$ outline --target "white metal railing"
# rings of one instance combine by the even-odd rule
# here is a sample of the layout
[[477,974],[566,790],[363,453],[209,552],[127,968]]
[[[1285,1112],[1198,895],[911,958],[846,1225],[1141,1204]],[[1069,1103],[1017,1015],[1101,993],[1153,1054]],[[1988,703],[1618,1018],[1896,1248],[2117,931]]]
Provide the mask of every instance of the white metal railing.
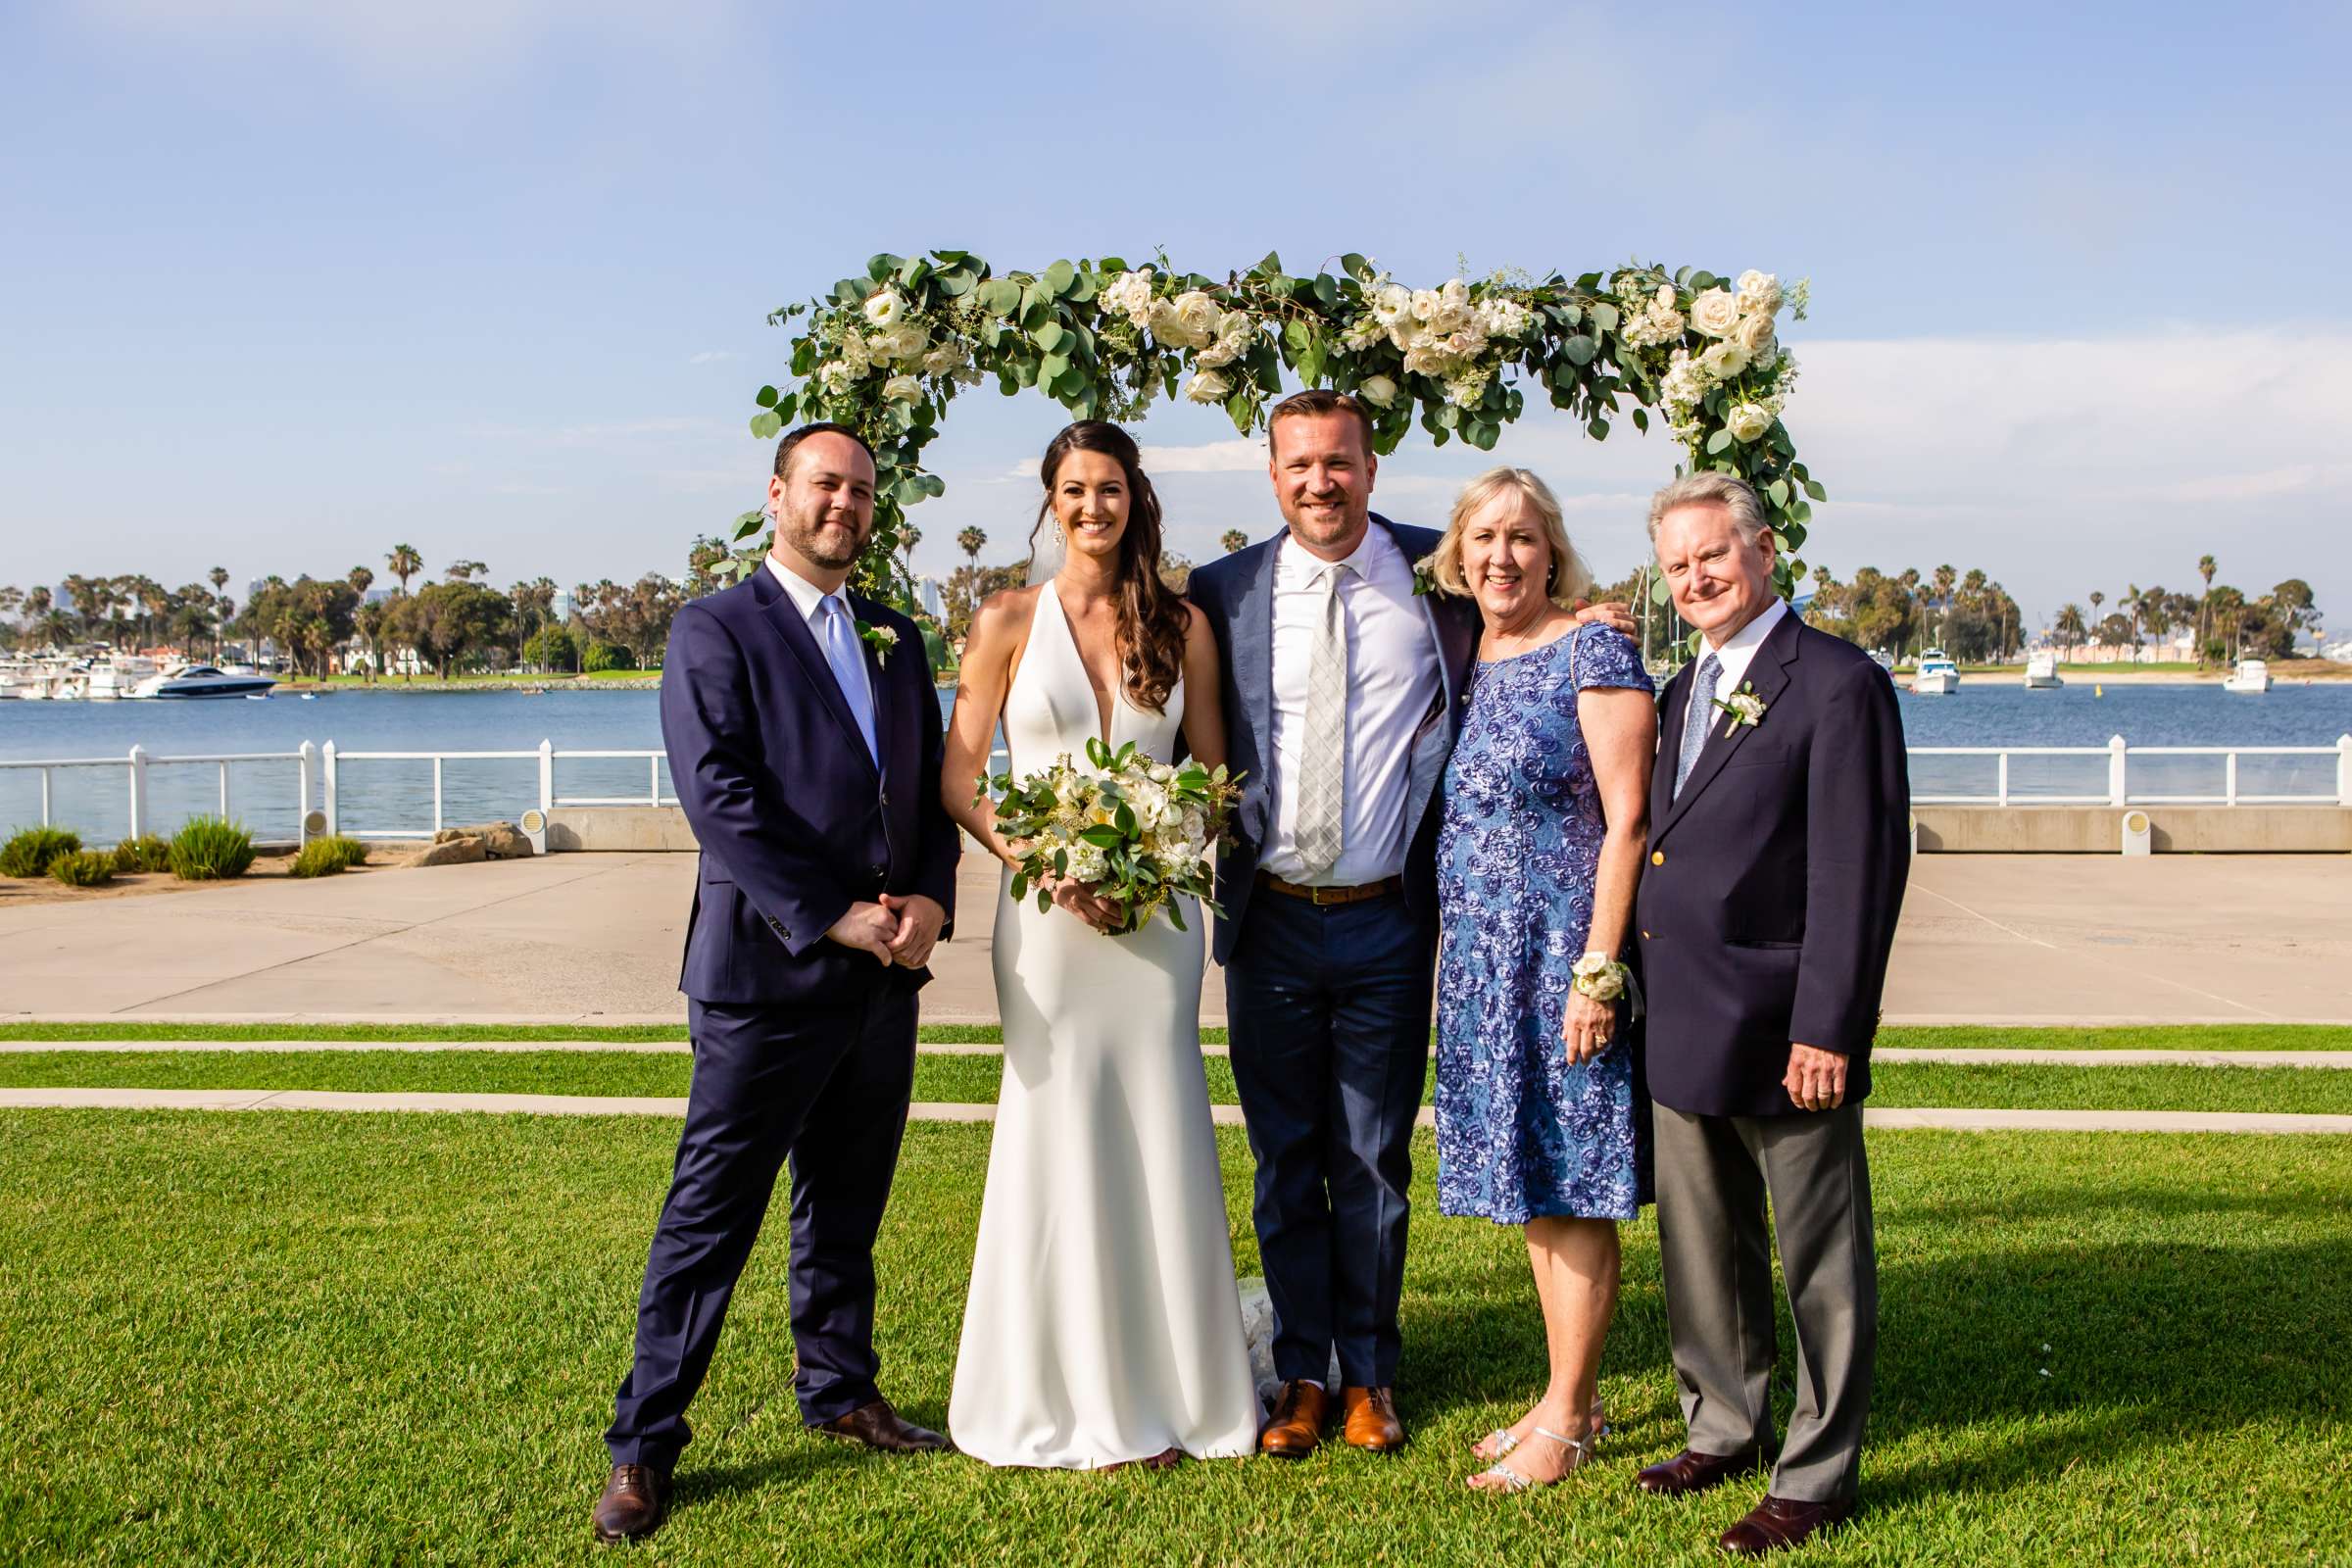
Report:
[[[2225,747],[2131,746],[2119,735],[2102,747],[1909,747],[1908,758],[1989,757],[1995,760],[1993,793],[1914,793],[1914,805],[2292,805],[2352,807],[2352,734],[2329,746]],[[673,806],[678,798],[663,791],[664,753],[659,750],[557,749],[547,739],[531,750],[468,751],[341,751],[331,739],[320,747],[307,741],[294,751],[158,757],[135,745],[122,757],[0,760],[0,770],[32,771],[39,775],[41,824],[52,825],[55,809],[54,774],[63,769],[123,769],[127,787],[129,837],[154,831],[149,796],[149,772],[160,767],[212,766],[219,770],[219,809],[231,814],[230,767],[234,764],[279,764],[296,770],[298,838],[256,841],[273,845],[304,842],[322,833],[380,839],[415,838],[421,830],[415,825],[346,829],[341,822],[343,772],[349,765],[426,761],[432,768],[431,834],[445,827],[445,769],[449,762],[536,761],[538,808]],[[2240,789],[2240,758],[2335,758],[2333,793],[2253,794]],[[2106,788],[2102,792],[2074,794],[2014,791],[2011,759],[2098,758],[2106,760]],[[2224,786],[2219,794],[2158,793],[2131,788],[2131,763],[2135,758],[2222,758]],[[558,761],[643,760],[647,769],[647,789],[630,795],[561,795],[555,787]]]
[[[2119,735],[2102,747],[1908,747],[1909,759],[1936,757],[1989,757],[1995,760],[1995,788],[1992,794],[1913,793],[1914,805],[2096,805],[2120,808],[2130,805],[2292,805],[2352,807],[2352,734],[2329,746],[2223,747],[2131,746]],[[2252,794],[2240,790],[2240,758],[2334,757],[2334,793]],[[2095,794],[2013,793],[2011,758],[2100,758],[2106,760],[2106,789]],[[2131,788],[2130,764],[2132,759],[2218,757],[2223,760],[2223,787],[2220,793],[2157,793]]]

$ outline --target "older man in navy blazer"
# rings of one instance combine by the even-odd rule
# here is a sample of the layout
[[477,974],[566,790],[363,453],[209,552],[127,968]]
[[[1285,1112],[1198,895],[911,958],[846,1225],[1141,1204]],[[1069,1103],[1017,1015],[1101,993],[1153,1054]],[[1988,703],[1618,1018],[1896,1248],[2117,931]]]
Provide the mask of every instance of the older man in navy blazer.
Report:
[[1703,635],[1701,656],[1666,687],[1650,808],[1649,861],[1638,896],[1664,1281],[1675,1363],[1689,1434],[1686,1450],[1640,1473],[1644,1491],[1687,1495],[1759,1467],[1773,1441],[1768,1386],[1775,1347],[1770,1248],[1777,1232],[1799,1351],[1795,1405],[1765,1499],[1721,1538],[1727,1550],[1753,1554],[1795,1544],[1852,1515],[1878,1330],[1875,1251],[1860,1102],[1908,865],[1906,765],[1900,718],[1887,675],[1855,647],[1805,626],[1772,591],[1776,545],[1754,492],[1738,478],[1707,472],[1679,479],[1654,498],[1648,527],[1677,611]]
[[682,968],[695,1058],[686,1121],[641,1290],[635,1351],[607,1438],[613,1465],[592,1520],[600,1540],[637,1539],[662,1522],[674,1460],[691,1436],[684,1412],[709,1368],[732,1290],[757,1238],[782,1166],[791,1164],[791,1305],[798,1401],[808,1426],[893,1452],[946,1447],[945,1438],[901,1420],[876,1386],[872,1249],[892,1183],[914,1075],[916,994],[952,910],[958,841],[937,796],[944,726],[921,637],[912,621],[844,586],[872,529],[874,469],[869,450],[847,427],[819,424],[796,429],[779,442],[769,493],[777,523],[771,556],[739,585],[686,605],[674,619],[660,700],[671,776],[702,852]]

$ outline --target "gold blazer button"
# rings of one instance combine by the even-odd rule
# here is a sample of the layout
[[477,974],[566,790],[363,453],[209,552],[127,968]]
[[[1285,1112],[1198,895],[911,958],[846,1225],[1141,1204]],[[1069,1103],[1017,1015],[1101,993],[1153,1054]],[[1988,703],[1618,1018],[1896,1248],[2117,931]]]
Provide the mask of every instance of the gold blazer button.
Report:
[[1662,852],[1654,852],[1650,858],[1651,863],[1655,866],[1663,865],[1665,862],[1665,858]]

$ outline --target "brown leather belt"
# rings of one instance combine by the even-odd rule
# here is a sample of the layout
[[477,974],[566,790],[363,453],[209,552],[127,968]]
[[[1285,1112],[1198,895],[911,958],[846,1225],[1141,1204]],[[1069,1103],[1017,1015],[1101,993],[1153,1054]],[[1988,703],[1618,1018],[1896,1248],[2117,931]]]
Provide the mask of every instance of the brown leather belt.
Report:
[[1259,887],[1290,897],[1307,901],[1318,906],[1344,906],[1388,896],[1401,891],[1404,882],[1400,875],[1394,875],[1370,883],[1344,887],[1310,886],[1293,883],[1261,869],[1255,879]]

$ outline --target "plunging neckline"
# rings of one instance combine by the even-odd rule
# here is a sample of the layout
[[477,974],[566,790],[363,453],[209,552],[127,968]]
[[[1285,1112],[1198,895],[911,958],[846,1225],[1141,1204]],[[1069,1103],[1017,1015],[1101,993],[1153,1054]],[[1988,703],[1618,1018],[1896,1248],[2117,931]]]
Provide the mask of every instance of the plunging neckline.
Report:
[[1066,644],[1085,680],[1100,715],[1099,738],[1106,748],[1112,747],[1111,733],[1115,725],[1116,709],[1123,696],[1123,686],[1114,686],[1106,698],[1094,687],[1091,667],[1087,665],[1083,653],[1058,594],[1058,574],[1044,585],[1044,591],[1053,598],[1056,612],[1056,619],[1063,627]]

